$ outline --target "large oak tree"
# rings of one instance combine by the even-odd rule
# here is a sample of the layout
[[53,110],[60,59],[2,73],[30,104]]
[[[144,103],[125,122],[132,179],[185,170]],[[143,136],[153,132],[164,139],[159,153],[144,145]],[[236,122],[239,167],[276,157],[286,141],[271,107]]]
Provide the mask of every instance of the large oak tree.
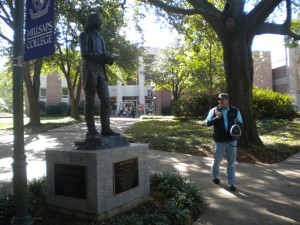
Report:
[[[266,0],[254,1],[254,6],[248,13],[245,8],[245,0],[229,0],[225,1],[207,0],[140,0],[141,1],[153,5],[162,10],[160,13],[166,12],[167,17],[174,23],[182,15],[186,16],[201,15],[202,19],[209,23],[218,36],[222,44],[223,49],[224,67],[227,85],[227,91],[231,97],[231,103],[239,107],[241,111],[244,121],[243,132],[240,142],[243,146],[262,146],[263,144],[258,134],[256,126],[252,103],[253,72],[252,45],[253,40],[256,35],[267,34],[273,34],[286,35],[296,39],[300,39],[300,31],[291,29],[292,19],[292,11],[293,3],[297,4],[291,0]],[[285,7],[285,20],[281,25],[274,22],[269,22],[268,18],[278,6]]]

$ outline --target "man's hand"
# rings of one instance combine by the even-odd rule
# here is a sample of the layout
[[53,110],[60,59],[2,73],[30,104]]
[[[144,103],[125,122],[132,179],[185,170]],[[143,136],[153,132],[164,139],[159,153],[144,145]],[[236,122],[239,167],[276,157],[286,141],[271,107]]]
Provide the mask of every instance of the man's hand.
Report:
[[217,114],[217,118],[220,119],[222,116],[222,112],[218,112]]

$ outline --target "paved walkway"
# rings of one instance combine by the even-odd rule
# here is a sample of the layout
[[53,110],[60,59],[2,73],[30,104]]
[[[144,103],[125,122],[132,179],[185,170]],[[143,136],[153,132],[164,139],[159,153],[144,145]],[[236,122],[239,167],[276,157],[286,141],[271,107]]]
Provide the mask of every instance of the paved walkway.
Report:
[[[207,198],[209,205],[194,225],[293,225],[300,224],[300,153],[281,163],[269,165],[257,165],[242,163],[237,163],[237,191],[233,193],[226,190],[225,161],[221,166],[221,186],[216,185],[211,181],[210,174],[210,169],[211,159],[189,155],[151,150],[149,153],[151,171],[168,172],[178,171],[191,179],[197,183]],[[44,158],[46,149],[56,149],[65,146],[73,146],[74,141],[83,140],[86,130],[84,124],[79,124],[56,129],[47,133],[30,135],[25,137],[25,147],[28,165],[27,168],[28,179],[43,176],[45,173],[45,163]],[[11,163],[13,136],[0,136],[0,187],[10,188],[12,175]],[[130,125],[137,121],[137,119],[111,118],[112,127],[117,131],[122,132],[127,129]]]

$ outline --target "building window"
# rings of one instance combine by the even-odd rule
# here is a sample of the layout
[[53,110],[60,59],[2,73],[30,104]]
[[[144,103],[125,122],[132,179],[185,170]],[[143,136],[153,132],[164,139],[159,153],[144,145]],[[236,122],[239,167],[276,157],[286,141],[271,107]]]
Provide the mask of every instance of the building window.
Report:
[[46,88],[41,88],[40,91],[40,100],[46,100],[47,98],[47,92]]
[[62,88],[62,98],[68,98],[68,88]]

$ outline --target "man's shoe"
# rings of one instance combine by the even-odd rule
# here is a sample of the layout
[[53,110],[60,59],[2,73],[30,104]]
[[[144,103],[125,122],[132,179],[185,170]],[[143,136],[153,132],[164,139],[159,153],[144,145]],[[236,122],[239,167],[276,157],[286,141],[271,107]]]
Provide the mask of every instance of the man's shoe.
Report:
[[235,190],[236,192],[236,187],[233,185],[232,184],[229,188],[229,190],[234,192]]
[[104,136],[121,136],[121,134],[113,131],[114,130],[108,129],[104,129],[106,130],[102,130],[101,134]]
[[215,184],[219,185],[220,184],[220,180],[217,178],[212,180]]

